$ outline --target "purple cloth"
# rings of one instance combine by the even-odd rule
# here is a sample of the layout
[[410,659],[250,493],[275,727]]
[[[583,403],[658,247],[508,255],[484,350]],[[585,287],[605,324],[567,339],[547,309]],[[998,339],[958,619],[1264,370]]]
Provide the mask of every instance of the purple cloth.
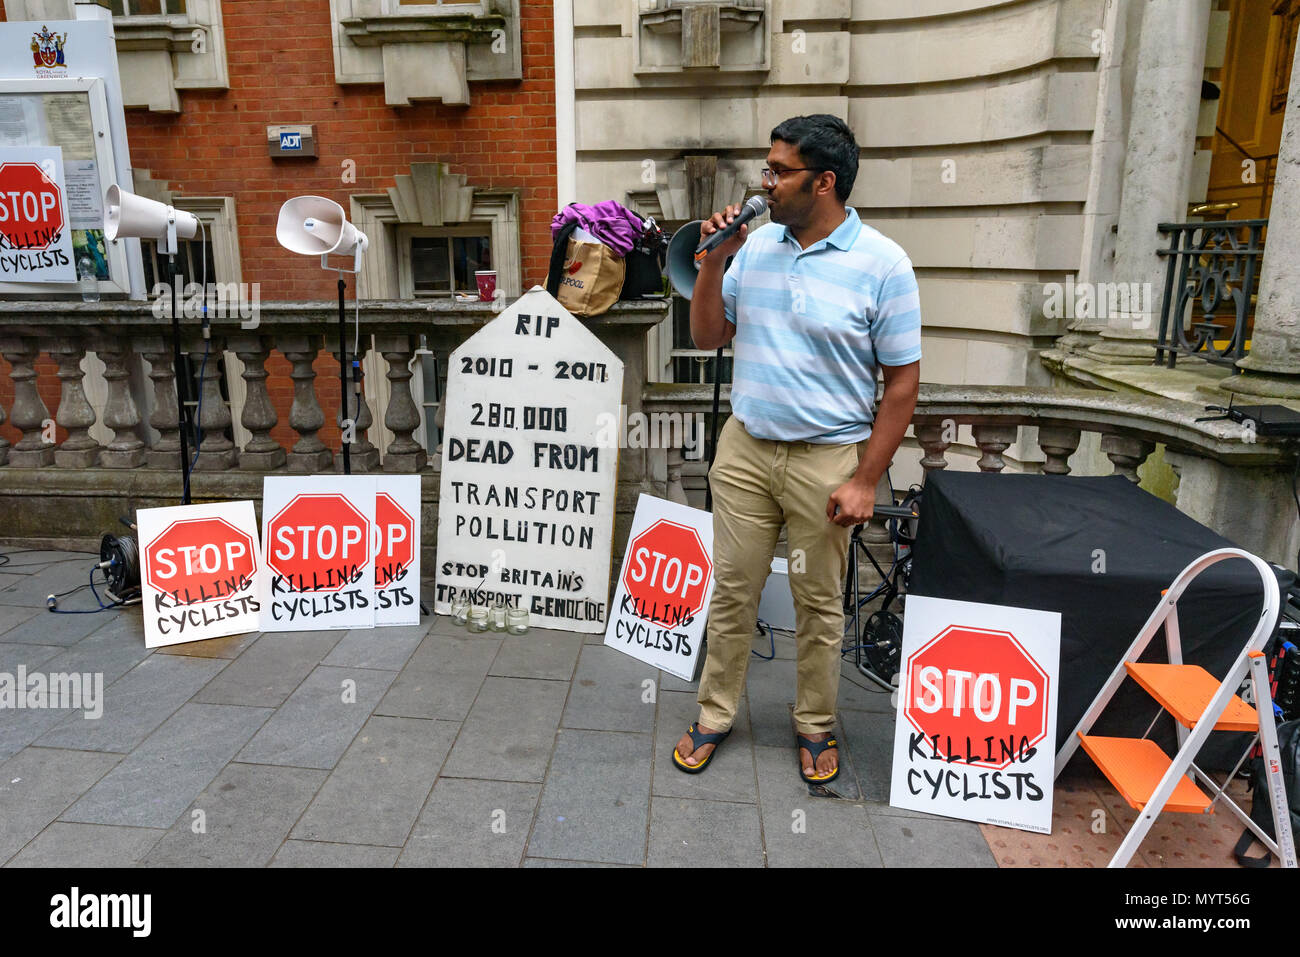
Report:
[[564,226],[575,221],[621,257],[628,256],[646,228],[639,216],[616,201],[608,200],[593,206],[575,203],[570,204],[555,216],[552,222],[553,242]]

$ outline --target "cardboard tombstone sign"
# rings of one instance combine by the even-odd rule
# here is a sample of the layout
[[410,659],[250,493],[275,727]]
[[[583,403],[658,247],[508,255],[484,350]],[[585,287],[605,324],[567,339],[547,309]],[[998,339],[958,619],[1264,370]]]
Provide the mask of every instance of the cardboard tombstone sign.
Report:
[[590,633],[603,632],[606,622],[618,459],[617,441],[607,441],[608,424],[619,420],[624,364],[593,334],[539,286],[534,288],[464,343],[451,355],[447,386],[438,528],[435,612],[448,615],[456,599],[528,609],[532,626]]

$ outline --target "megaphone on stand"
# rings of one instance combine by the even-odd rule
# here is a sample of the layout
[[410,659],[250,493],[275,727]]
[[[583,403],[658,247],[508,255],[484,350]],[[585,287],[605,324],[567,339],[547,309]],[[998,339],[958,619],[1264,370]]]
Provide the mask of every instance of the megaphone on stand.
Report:
[[161,251],[169,255],[177,253],[177,238],[193,239],[200,228],[197,218],[192,214],[121,189],[115,184],[108,189],[106,196],[105,236],[108,241],[129,238],[166,240],[166,248]]
[[[182,486],[182,505],[190,505],[190,471],[192,464],[189,453],[188,438],[192,425],[189,407],[189,388],[179,341],[180,334],[177,272],[175,258],[179,248],[178,239],[193,239],[201,228],[198,219],[192,214],[124,190],[114,183],[107,191],[104,204],[105,217],[104,231],[107,242],[131,238],[156,240],[160,245],[159,252],[167,256],[168,268],[168,285],[171,291],[172,307],[171,311],[173,366],[176,387]],[[205,310],[203,330],[205,342],[209,334]]]
[[[329,255],[354,255],[352,274],[360,274],[363,254],[368,247],[368,237],[348,221],[342,205],[325,197],[305,195],[288,200],[281,206],[275,236],[282,247],[301,255],[319,255],[322,269],[335,269],[338,274],[338,305],[340,376],[342,419],[349,420],[348,371],[351,367],[355,409],[360,410],[361,391],[359,354],[348,361],[344,307],[345,282],[342,273],[350,271],[328,264]],[[343,473],[351,476],[350,441],[345,438],[342,443]],[[356,304],[356,339],[360,338],[359,299]]]
[[288,200],[282,205],[277,222],[276,237],[279,244],[293,252],[305,255],[320,255],[322,268],[330,268],[326,258],[331,255],[354,255],[354,274],[360,271],[362,254],[368,247],[368,237],[348,221],[341,205],[325,197],[306,195]]
[[[666,259],[666,268],[669,280],[676,292],[685,299],[691,300],[701,261],[740,227],[767,210],[767,200],[761,196],[753,196],[746,202],[740,213],[728,227],[712,234],[706,239],[702,237],[703,219],[688,223],[677,230],[669,244]],[[725,265],[730,266],[731,259]]]

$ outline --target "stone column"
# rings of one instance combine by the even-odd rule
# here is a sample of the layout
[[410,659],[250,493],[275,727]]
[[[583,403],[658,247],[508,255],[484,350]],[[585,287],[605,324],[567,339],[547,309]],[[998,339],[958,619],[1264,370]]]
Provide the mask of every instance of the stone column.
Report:
[[39,353],[35,340],[15,338],[0,339],[0,353],[11,363],[14,394],[14,401],[10,418],[12,425],[22,431],[23,437],[10,451],[8,461],[10,468],[39,468],[51,465],[54,460],[54,445],[44,440],[45,423],[49,420],[49,413],[37,390],[37,375],[34,364]]
[[130,354],[130,346],[123,338],[101,340],[94,349],[106,365],[104,376],[108,385],[108,394],[103,420],[105,425],[114,431],[114,439],[100,451],[99,465],[106,468],[137,468],[145,463],[145,444],[134,431],[140,422],[139,412],[130,391],[129,372],[126,367]]
[[332,455],[315,433],[324,425],[325,418],[314,389],[315,374],[313,363],[323,344],[321,336],[291,336],[280,339],[280,349],[292,365],[291,375],[295,392],[290,412],[290,425],[301,436],[286,459],[290,471],[314,473],[329,469],[332,463]]
[[100,451],[99,443],[89,435],[88,429],[96,422],[96,414],[86,397],[83,386],[84,372],[80,366],[86,351],[83,341],[69,338],[58,338],[50,352],[60,361],[58,375],[62,383],[60,400],[56,420],[68,433],[68,437],[54,453],[55,465],[64,468],[87,468],[95,465]]
[[1245,373],[1225,380],[1221,387],[1229,391],[1249,395],[1300,400],[1300,65],[1300,44],[1293,60],[1270,213],[1266,249],[1263,257],[1250,354],[1236,363]]
[[931,472],[945,469],[948,465],[945,454],[951,443],[944,439],[945,428],[940,425],[923,425],[915,427],[915,432],[918,442],[924,453],[920,463],[923,468],[923,474],[927,475]]
[[1045,457],[1045,461],[1042,470],[1044,474],[1053,474],[1066,475],[1070,473],[1069,458],[1079,447],[1081,436],[1079,428],[1041,426],[1038,431],[1038,443]]
[[[345,418],[352,418],[354,422],[354,435],[349,454],[352,471],[358,473],[379,470],[379,449],[367,438],[367,431],[373,423],[373,415],[364,394],[364,358],[368,348],[363,344],[359,353],[350,357],[349,361],[357,361],[357,375],[356,392],[352,380],[352,371],[348,371],[348,383],[344,394],[345,402],[341,402],[337,421],[341,431],[345,429]],[[341,450],[335,457],[335,468],[341,472],[343,467],[343,456]],[[335,360],[340,358],[339,353],[334,351]],[[349,415],[344,417],[345,408]]]
[[198,397],[196,412],[200,444],[194,466],[194,471],[215,471],[232,469],[237,461],[237,453],[231,440],[226,434],[232,422],[229,406],[220,391],[221,366],[220,362],[224,347],[222,340],[214,336],[207,345],[207,356],[204,360],[205,345],[200,338],[192,338],[185,344],[197,380],[194,392]]
[[178,469],[181,465],[180,432],[174,357],[169,338],[159,335],[138,337],[135,341],[135,348],[150,364],[149,376],[154,386],[153,410],[148,423],[159,433],[159,437],[145,455],[148,468],[161,469]]
[[383,472],[404,473],[423,471],[427,464],[427,453],[411,436],[420,424],[419,411],[414,402],[409,385],[412,374],[409,367],[414,351],[413,338],[408,335],[377,335],[374,343],[389,365],[386,376],[390,383],[391,391],[384,424],[396,436],[384,454]]
[[1154,362],[1160,310],[1167,264],[1155,251],[1167,242],[1157,228],[1160,222],[1181,222],[1186,219],[1211,0],[1147,0],[1142,21],[1137,72],[1131,106],[1113,280],[1123,284],[1137,283],[1142,293],[1140,309],[1130,305],[1130,312],[1109,317],[1101,341],[1088,349],[1089,356],[1120,364],[1148,364]]
[[261,471],[270,471],[286,464],[286,452],[270,434],[279,419],[267,391],[265,363],[271,352],[271,339],[245,334],[230,337],[226,345],[245,364],[242,376],[246,384],[246,394],[240,423],[253,435],[238,457],[241,469]]

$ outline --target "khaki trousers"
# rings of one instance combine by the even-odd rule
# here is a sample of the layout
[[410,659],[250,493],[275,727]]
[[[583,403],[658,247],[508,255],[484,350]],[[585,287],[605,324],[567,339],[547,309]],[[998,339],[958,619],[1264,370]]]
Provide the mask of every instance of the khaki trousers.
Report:
[[782,526],[786,526],[790,570],[789,579],[795,607],[797,652],[796,727],[801,734],[813,734],[831,730],[836,712],[844,623],[842,603],[850,530],[827,521],[826,506],[830,495],[855,473],[867,441],[844,445],[768,441],[751,437],[733,415],[724,426],[709,477],[713,498],[715,584],[707,627],[707,654],[698,695],[700,709],[699,723],[718,731],[731,729],[743,690],[756,626],[758,604]]

